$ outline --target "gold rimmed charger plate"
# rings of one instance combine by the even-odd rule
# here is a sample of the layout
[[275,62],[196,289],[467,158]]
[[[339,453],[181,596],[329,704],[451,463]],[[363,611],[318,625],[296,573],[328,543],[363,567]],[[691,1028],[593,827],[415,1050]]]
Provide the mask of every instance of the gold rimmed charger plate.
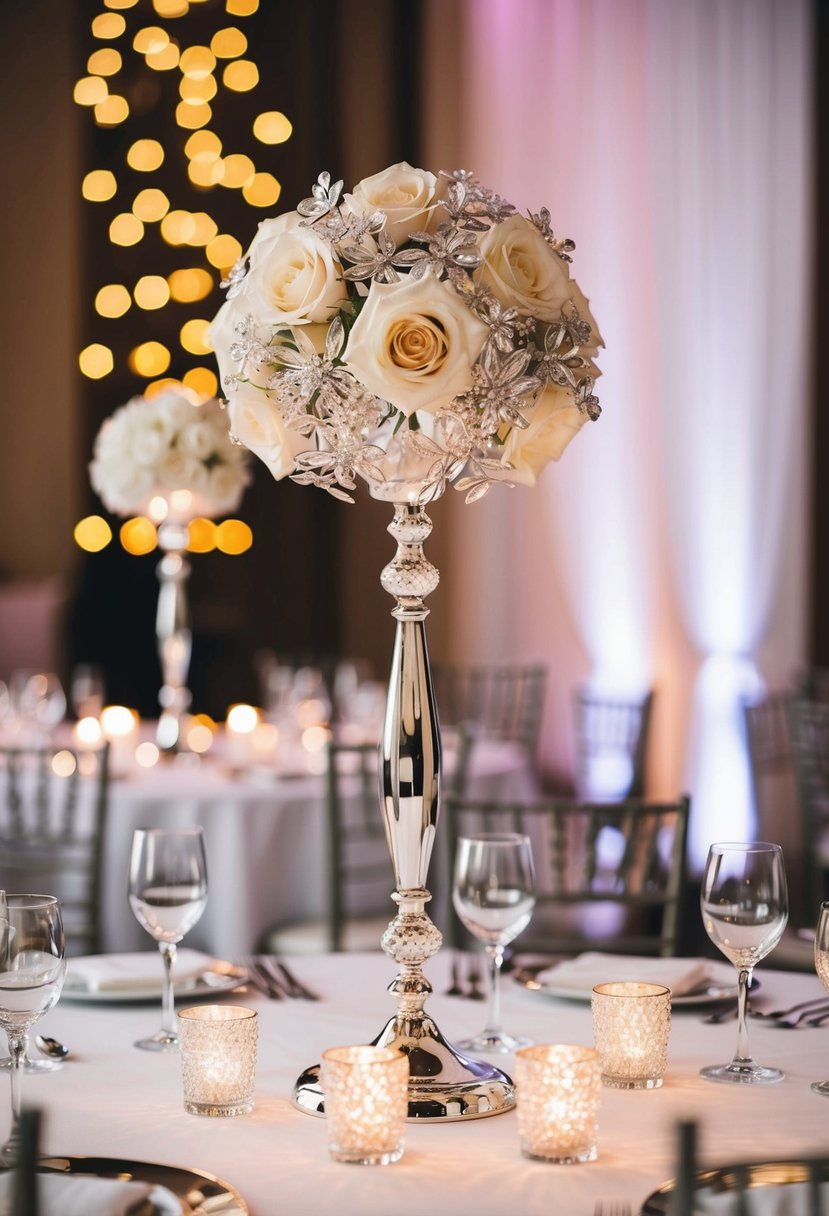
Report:
[[[695,1189],[707,1191],[712,1195],[735,1192],[742,1186],[746,1190],[808,1183],[810,1175],[808,1160],[789,1160],[728,1165],[705,1171],[699,1171],[695,1177]],[[672,1179],[650,1195],[644,1202],[640,1210],[642,1216],[668,1216],[676,1182]],[[820,1163],[819,1176],[821,1182],[829,1182],[829,1161]]]
[[51,1156],[40,1159],[40,1168],[51,1173],[56,1172],[72,1175],[141,1182],[146,1184],[165,1187],[179,1199],[182,1205],[182,1216],[200,1216],[208,1213],[212,1216],[249,1216],[249,1208],[237,1190],[224,1180],[200,1170],[163,1164],[105,1157],[83,1156]]

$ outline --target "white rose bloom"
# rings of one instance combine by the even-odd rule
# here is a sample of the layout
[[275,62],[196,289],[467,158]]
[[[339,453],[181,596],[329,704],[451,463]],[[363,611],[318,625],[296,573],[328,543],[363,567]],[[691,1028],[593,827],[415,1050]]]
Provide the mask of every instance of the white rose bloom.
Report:
[[264,462],[277,481],[292,473],[295,466],[295,456],[313,446],[313,442],[297,431],[286,426],[278,408],[262,391],[242,384],[227,405],[231,432],[235,438]]
[[169,428],[169,434],[186,425],[194,418],[197,407],[196,397],[190,395],[186,389],[169,389],[154,397],[148,404],[155,408],[158,427]]
[[565,301],[573,295],[573,285],[570,280],[568,266],[553,250],[535,226],[521,215],[513,215],[502,223],[493,225],[480,239],[479,248],[484,260],[476,275],[507,307],[514,306],[543,320],[553,321],[558,319]]
[[129,449],[132,459],[140,465],[153,468],[160,462],[169,445],[169,439],[163,429],[152,424],[146,428],[133,424],[130,440]]
[[152,470],[132,463],[110,464],[105,465],[94,459],[89,468],[91,484],[100,497],[107,509],[117,514],[127,514],[138,513],[144,509],[155,487],[155,478]]
[[268,222],[266,233],[258,234],[252,245],[250,268],[240,292],[231,303],[237,306],[242,316],[251,311],[259,324],[274,327],[329,322],[341,306],[348,301],[347,290],[342,280],[342,268],[333,256],[330,246],[310,228],[302,225],[301,217],[294,211]]
[[246,481],[240,476],[240,468],[223,463],[214,466],[208,473],[207,482],[204,492],[205,496],[209,501],[212,511],[217,514],[226,514],[236,509],[240,501]]
[[513,427],[506,440],[503,451],[502,464],[510,464],[514,468],[506,473],[507,479],[529,486],[535,485],[539,474],[549,462],[560,458],[565,449],[587,420],[587,415],[576,406],[569,389],[556,385],[549,385],[533,407],[525,412],[530,426],[524,430]]
[[184,427],[179,436],[178,444],[182,451],[200,461],[205,461],[216,452],[218,444],[217,430],[214,422],[205,418],[198,418]]
[[158,478],[160,485],[167,489],[191,489],[198,488],[197,484],[200,479],[199,474],[205,472],[204,466],[198,461],[179,449],[173,448],[167,451],[158,466]]
[[434,202],[437,179],[433,173],[413,167],[405,160],[363,180],[354,188],[353,193],[344,195],[344,201],[356,215],[365,215],[381,209],[387,216],[385,231],[399,245],[405,242],[411,232],[428,230],[432,215],[430,205]]
[[370,392],[391,404],[408,416],[419,410],[433,413],[472,386],[472,368],[488,334],[488,327],[475,316],[451,286],[428,274],[418,280],[408,279],[392,284],[372,283],[366,302],[350,332],[344,358],[347,367]]

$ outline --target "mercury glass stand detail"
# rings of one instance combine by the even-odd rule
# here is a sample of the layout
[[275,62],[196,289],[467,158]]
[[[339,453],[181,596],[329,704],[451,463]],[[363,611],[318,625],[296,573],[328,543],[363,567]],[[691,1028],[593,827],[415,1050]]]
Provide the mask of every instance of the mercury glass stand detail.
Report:
[[188,538],[188,528],[186,523],[167,520],[159,527],[158,540],[163,553],[157,571],[160,584],[156,618],[156,636],[163,681],[159,694],[160,711],[156,737],[158,748],[169,753],[181,750],[182,717],[190,706],[191,696],[187,683],[192,644],[186,588],[190,567],[185,555]]
[[[423,485],[387,483],[371,489],[374,496],[394,503],[394,518],[387,529],[398,544],[396,555],[381,573],[382,587],[397,600],[392,614],[397,621],[380,757],[380,794],[396,886],[392,897],[399,910],[382,937],[382,948],[401,968],[387,990],[397,999],[397,1011],[373,1042],[405,1053],[409,1059],[408,1120],[457,1120],[494,1115],[515,1106],[514,1083],[503,1071],[487,1063],[467,1058],[449,1044],[423,1006],[432,990],[421,966],[441,948],[442,937],[425,908],[431,897],[425,884],[438,821],[441,745],[425,636],[426,607],[423,599],[438,586],[439,573],[422,552],[433,525],[420,500]],[[293,1091],[296,1104],[308,1113],[324,1115],[324,1094],[317,1064],[301,1074]]]

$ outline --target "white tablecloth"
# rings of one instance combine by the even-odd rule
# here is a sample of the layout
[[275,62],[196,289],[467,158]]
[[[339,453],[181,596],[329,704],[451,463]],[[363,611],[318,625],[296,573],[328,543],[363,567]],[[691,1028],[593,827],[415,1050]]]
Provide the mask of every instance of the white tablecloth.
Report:
[[[597,1161],[569,1168],[528,1161],[519,1154],[516,1112],[464,1123],[408,1125],[406,1154],[395,1166],[372,1168],[332,1163],[327,1155],[325,1122],[296,1110],[290,1100],[294,1079],[329,1046],[368,1041],[378,1033],[394,1006],[384,989],[396,970],[380,953],[369,956],[326,956],[303,959],[297,970],[325,998],[317,1003],[266,1000],[253,992],[231,998],[259,1010],[261,1035],[255,1111],[247,1117],[214,1120],[187,1115],[182,1111],[179,1058],[140,1052],[131,1043],[158,1025],[160,1011],[154,1006],[95,1007],[62,1001],[42,1022],[42,1028],[70,1044],[73,1056],[59,1073],[25,1078],[24,1097],[46,1111],[42,1149],[49,1154],[95,1154],[194,1167],[218,1174],[243,1192],[253,1216],[414,1216],[460,1212],[484,1216],[593,1216],[596,1201],[627,1200],[637,1214],[644,1199],[674,1174],[676,1123],[682,1117],[700,1121],[700,1156],[705,1165],[829,1152],[829,1102],[810,1091],[810,1081],[829,1076],[829,1027],[787,1032],[753,1020],[750,1033],[756,1058],[786,1069],[785,1081],[765,1088],[718,1085],[700,1079],[699,1067],[732,1058],[737,1022],[704,1025],[699,1010],[674,1013],[665,1086],[655,1091],[603,1091]],[[544,1042],[592,1043],[589,1005],[530,994],[507,981],[503,1014],[507,1028]],[[482,1028],[483,1005],[440,995],[447,985],[448,952],[443,951],[425,969],[437,992],[427,1006],[448,1038],[455,1040]],[[823,992],[816,976],[758,970],[763,990],[754,998],[759,1007],[776,1008]],[[0,1105],[0,1136],[7,1134],[8,1112]],[[500,1063],[509,1072],[513,1059],[503,1056]]]

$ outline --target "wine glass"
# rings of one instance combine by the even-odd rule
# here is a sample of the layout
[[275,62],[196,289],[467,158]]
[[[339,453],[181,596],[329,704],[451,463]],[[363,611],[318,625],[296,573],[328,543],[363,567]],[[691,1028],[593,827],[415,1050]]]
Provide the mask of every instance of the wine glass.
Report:
[[66,714],[66,697],[59,677],[54,672],[44,672],[27,669],[19,669],[12,673],[10,692],[13,713],[20,729],[35,742],[47,740]]
[[104,704],[105,696],[105,685],[102,669],[97,664],[81,663],[75,666],[72,673],[70,685],[70,699],[77,718],[92,717],[99,718]]
[[490,963],[491,980],[488,1022],[481,1034],[460,1044],[463,1048],[476,1051],[508,1052],[529,1044],[529,1040],[516,1038],[503,1031],[500,1024],[500,973],[505,947],[528,925],[535,903],[535,881],[531,842],[527,836],[517,833],[487,833],[458,839],[453,890],[453,905],[463,925],[484,944]]
[[202,827],[188,829],[139,829],[134,832],[129,872],[129,900],[132,911],[142,926],[158,943],[164,965],[164,982],[162,1004],[162,1027],[155,1035],[134,1043],[137,1048],[155,1051],[176,1051],[179,1043],[174,1018],[173,968],[177,945],[201,917],[207,902],[206,860]]
[[701,1069],[701,1075],[709,1080],[741,1083],[768,1084],[784,1079],[780,1069],[760,1067],[750,1055],[746,1018],[747,996],[754,966],[779,943],[788,918],[787,886],[782,851],[778,844],[760,843],[716,843],[710,847],[702,883],[701,907],[704,926],[709,938],[734,964],[738,971],[738,1035],[735,1055],[730,1063]]
[[65,976],[64,933],[60,903],[55,897],[35,894],[8,894],[0,891],[0,1024],[7,1035],[11,1066],[11,1130],[7,1140],[0,1150],[0,1167],[7,1168],[15,1164],[17,1153],[23,1062],[28,1042],[28,1032],[32,1025],[58,1001]]
[[[814,952],[816,971],[825,989],[829,992],[829,902],[822,902],[820,908],[814,946]],[[820,1095],[829,1097],[829,1080],[812,1083],[811,1089]]]

